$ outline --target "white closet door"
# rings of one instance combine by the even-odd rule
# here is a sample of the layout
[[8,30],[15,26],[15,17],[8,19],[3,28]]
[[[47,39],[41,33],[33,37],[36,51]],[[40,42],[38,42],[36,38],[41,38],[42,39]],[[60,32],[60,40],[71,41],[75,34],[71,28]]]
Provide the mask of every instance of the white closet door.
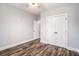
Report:
[[47,31],[46,32],[46,37],[47,43],[59,46],[66,47],[67,43],[67,24],[66,15],[56,15],[54,16],[47,16],[46,21],[47,19],[46,28]]
[[55,38],[56,38],[54,33],[55,31],[55,20],[53,16],[47,16],[46,19],[46,39],[47,43],[51,44],[55,44],[56,43],[55,40],[56,42]]
[[55,16],[55,32],[54,32],[56,39],[55,38],[56,42],[56,45],[63,46],[61,47],[66,47],[67,45],[67,22],[66,15],[57,15],[59,16]]

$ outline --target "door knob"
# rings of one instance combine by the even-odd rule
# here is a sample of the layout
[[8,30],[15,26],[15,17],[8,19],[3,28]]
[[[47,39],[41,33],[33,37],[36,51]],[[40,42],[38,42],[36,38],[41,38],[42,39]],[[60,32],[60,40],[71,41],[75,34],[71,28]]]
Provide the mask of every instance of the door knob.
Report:
[[58,34],[58,32],[54,32],[54,34]]

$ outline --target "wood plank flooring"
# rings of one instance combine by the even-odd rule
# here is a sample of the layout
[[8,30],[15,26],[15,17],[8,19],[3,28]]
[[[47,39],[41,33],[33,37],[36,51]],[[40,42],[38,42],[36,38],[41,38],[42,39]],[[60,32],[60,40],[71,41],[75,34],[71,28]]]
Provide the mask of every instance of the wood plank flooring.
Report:
[[79,53],[65,49],[66,48],[58,47],[53,45],[40,43],[40,39],[36,39],[36,40],[31,41],[17,46],[15,47],[10,48],[2,51],[0,51],[0,56],[79,56]]

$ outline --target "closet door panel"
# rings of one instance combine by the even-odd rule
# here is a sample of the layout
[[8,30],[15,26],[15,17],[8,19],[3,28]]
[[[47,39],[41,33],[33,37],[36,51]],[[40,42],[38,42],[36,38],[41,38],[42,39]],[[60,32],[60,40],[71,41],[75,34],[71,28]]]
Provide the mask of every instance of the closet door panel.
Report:
[[46,37],[47,43],[54,44],[55,44],[55,33],[54,35],[55,29],[55,21],[54,17],[50,16],[47,16],[46,19]]
[[65,16],[63,15],[59,16],[61,15],[55,17],[55,32],[57,32],[56,35],[56,44],[60,46],[64,46],[65,48],[66,44],[66,23]]

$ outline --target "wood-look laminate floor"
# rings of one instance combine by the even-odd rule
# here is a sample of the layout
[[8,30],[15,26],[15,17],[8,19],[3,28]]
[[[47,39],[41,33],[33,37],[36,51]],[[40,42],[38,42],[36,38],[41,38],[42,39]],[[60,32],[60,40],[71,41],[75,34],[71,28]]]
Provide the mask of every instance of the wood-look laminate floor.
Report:
[[22,44],[15,47],[11,48],[1,51],[0,52],[0,56],[79,56],[79,53],[65,49],[65,48],[58,47],[53,45],[40,43],[40,40],[38,39],[36,40],[35,40]]

